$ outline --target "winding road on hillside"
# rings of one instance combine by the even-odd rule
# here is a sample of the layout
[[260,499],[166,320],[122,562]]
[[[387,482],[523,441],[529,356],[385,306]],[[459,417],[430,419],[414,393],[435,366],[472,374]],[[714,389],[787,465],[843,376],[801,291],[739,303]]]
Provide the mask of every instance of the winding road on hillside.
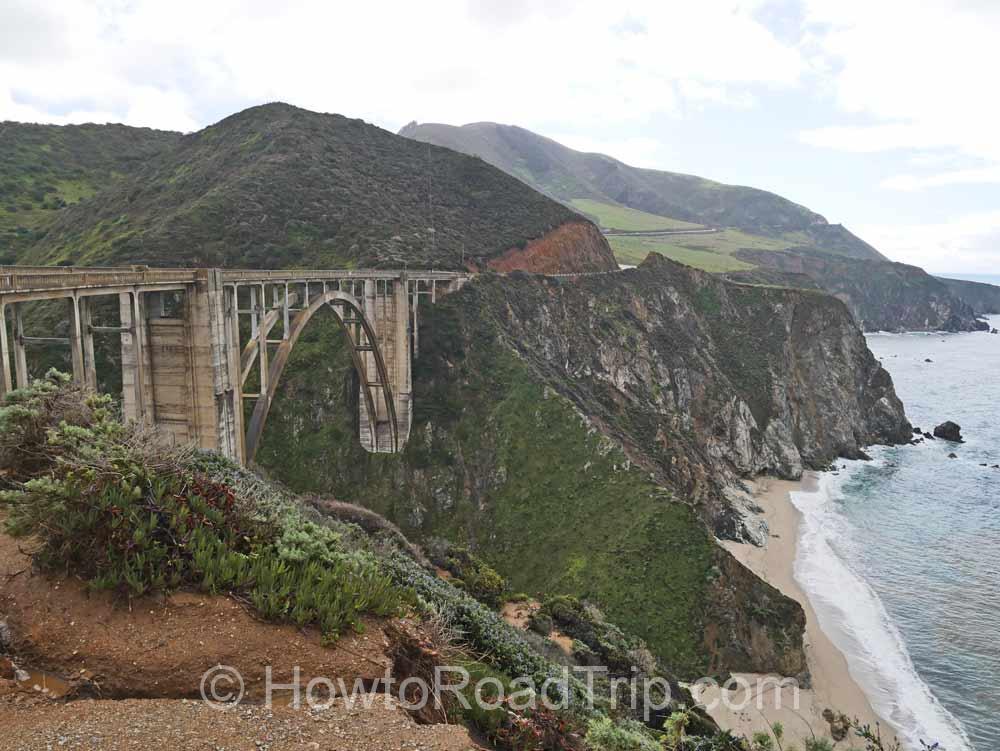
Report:
[[662,236],[711,234],[720,232],[721,230],[713,228],[699,229],[674,229],[652,230],[630,231],[607,229],[602,228],[601,232],[606,236],[660,237]]

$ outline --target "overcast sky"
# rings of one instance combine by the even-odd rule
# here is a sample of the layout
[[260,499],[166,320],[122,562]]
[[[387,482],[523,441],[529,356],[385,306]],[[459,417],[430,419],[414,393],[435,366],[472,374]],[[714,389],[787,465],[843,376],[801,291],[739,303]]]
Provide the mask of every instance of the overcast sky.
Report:
[[992,0],[658,0],[639,2],[436,0],[432,2],[381,2],[186,0],[32,1],[0,0],[0,119],[54,123],[117,122],[191,132],[248,106],[274,100],[365,119],[394,131],[411,120],[461,124],[485,119],[521,125],[581,149],[604,152],[634,165],[680,171],[776,191],[850,228],[894,259],[919,264],[932,271],[1000,273],[1000,2]]

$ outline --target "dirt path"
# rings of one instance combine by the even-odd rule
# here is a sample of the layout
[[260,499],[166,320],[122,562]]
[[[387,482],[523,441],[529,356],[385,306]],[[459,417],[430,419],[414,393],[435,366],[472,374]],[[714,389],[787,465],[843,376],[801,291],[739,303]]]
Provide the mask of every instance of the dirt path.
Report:
[[225,711],[213,709],[199,701],[169,700],[76,701],[67,703],[45,702],[18,704],[10,697],[0,699],[0,751],[37,751],[47,749],[83,749],[99,751],[218,751],[388,751],[392,750],[463,751],[476,748],[463,727],[443,725],[418,726],[403,710],[379,696],[370,709],[348,709],[340,702],[325,711],[299,710],[279,706],[271,710],[251,705]]
[[[477,748],[463,726],[420,725],[393,700],[381,694],[368,695],[372,704],[366,709],[360,697],[352,708],[339,700],[322,712],[276,705],[271,709],[262,706],[267,666],[272,668],[272,683],[291,683],[298,667],[298,683],[304,687],[313,677],[344,682],[348,692],[359,682],[367,688],[393,671],[397,648],[420,639],[420,624],[405,620],[365,619],[362,633],[347,633],[330,647],[322,646],[319,632],[261,622],[232,598],[180,593],[167,598],[134,600],[129,607],[104,594],[89,594],[82,583],[70,578],[55,579],[32,574],[29,558],[19,550],[19,542],[0,533],[0,623],[17,667],[32,673],[19,684],[0,676],[0,751],[50,749],[236,750],[365,751],[400,749],[455,751]],[[224,712],[200,701],[203,674],[220,664],[237,668],[244,682],[245,703]],[[70,696],[91,697],[65,701],[54,699],[67,689]],[[9,662],[0,663],[0,673],[13,673]],[[273,698],[287,703],[288,697],[279,692]]]

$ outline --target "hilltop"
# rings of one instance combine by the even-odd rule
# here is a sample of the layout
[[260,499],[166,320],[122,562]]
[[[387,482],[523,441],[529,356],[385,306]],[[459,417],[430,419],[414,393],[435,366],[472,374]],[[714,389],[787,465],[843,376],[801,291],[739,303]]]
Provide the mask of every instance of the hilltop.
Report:
[[424,142],[434,143],[477,156],[594,219],[604,229],[620,263],[636,265],[652,251],[703,270],[731,274],[741,281],[823,289],[842,298],[865,330],[978,330],[976,315],[990,312],[1000,295],[963,282],[944,283],[916,267],[897,265],[841,225],[829,223],[822,215],[778,195],[751,187],[724,184],[691,175],[634,167],[603,154],[579,152],[520,127],[486,122],[459,126],[413,123],[404,127],[399,134]]
[[480,268],[495,260],[506,268],[519,267],[518,254],[525,249],[532,269],[553,266],[551,255],[563,253],[565,270],[594,271],[616,267],[609,248],[593,224],[566,206],[541,195],[497,169],[452,150],[413,142],[356,119],[311,112],[280,103],[246,109],[196,133],[179,137],[85,203],[65,209],[20,258],[28,263],[99,265],[141,263],[164,266],[293,267],[415,266],[429,268]]

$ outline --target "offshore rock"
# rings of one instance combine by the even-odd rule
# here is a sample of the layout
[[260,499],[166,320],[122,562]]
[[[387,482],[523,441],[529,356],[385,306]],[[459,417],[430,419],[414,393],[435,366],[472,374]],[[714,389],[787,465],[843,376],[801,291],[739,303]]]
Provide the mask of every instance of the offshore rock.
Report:
[[961,436],[961,427],[957,424],[951,421],[947,421],[934,428],[934,436],[958,443],[964,442]]

